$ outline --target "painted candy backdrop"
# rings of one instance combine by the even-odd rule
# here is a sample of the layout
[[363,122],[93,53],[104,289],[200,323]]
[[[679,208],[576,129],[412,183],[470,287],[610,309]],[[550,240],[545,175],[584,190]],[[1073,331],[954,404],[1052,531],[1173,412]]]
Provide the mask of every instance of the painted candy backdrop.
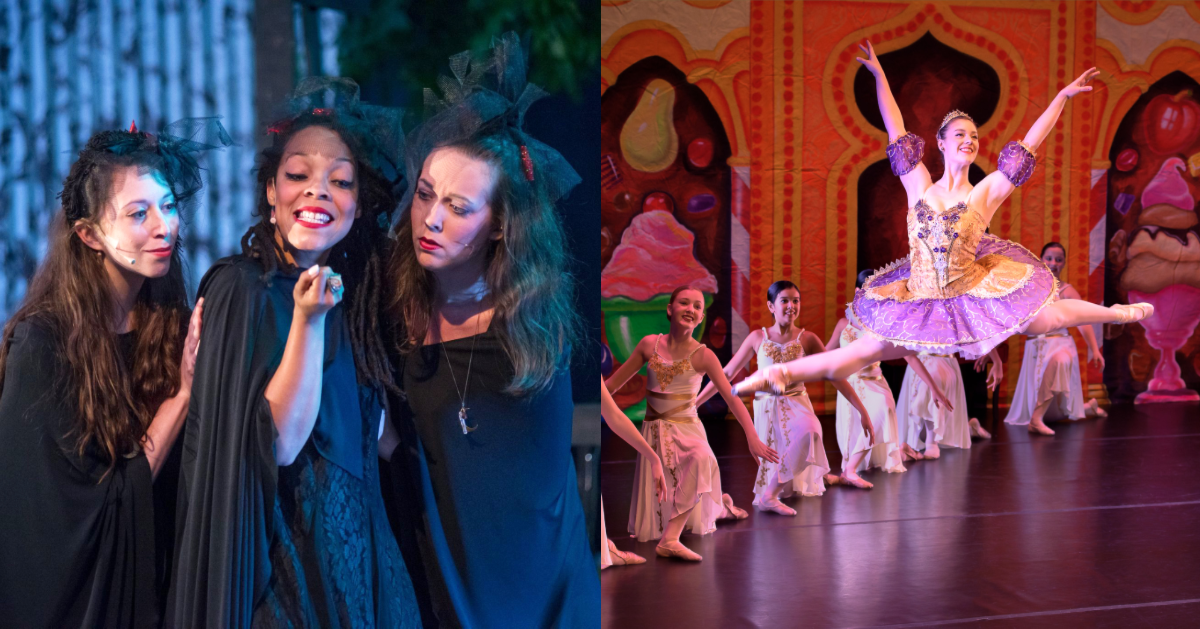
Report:
[[[910,130],[930,139],[945,112],[956,107],[970,112],[979,124],[982,148],[973,180],[992,170],[1003,143],[1022,137],[1060,87],[1093,65],[1102,70],[1093,94],[1073,101],[1040,149],[1038,171],[996,214],[990,231],[1035,250],[1054,239],[1069,249],[1064,279],[1095,303],[1154,302],[1160,314],[1147,324],[1104,329],[1107,370],[1084,367],[1085,385],[1093,396],[1129,399],[1177,399],[1200,387],[1200,335],[1194,333],[1200,310],[1200,242],[1197,238],[1196,198],[1200,195],[1200,12],[1195,2],[734,2],[604,2],[602,13],[602,292],[605,340],[614,364],[627,359],[629,346],[644,334],[665,331],[664,297],[676,284],[695,283],[713,301],[701,339],[726,359],[751,330],[771,323],[764,296],[771,281],[788,278],[802,287],[802,326],[826,338],[852,295],[858,269],[879,266],[905,254],[902,190],[886,166],[886,140],[870,77],[854,60],[858,41],[873,41]],[[1020,371],[1021,343],[1009,341],[1006,390]],[[644,381],[635,379],[617,397],[624,406],[638,405],[644,395]],[[832,388],[809,388],[816,404],[831,409]],[[925,156],[934,177],[942,171],[935,152]]]

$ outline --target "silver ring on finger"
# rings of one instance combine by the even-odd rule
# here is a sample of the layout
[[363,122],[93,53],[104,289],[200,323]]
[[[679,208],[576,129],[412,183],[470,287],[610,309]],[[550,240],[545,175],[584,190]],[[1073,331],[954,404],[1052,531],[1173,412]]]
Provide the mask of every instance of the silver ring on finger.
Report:
[[331,273],[327,280],[327,286],[333,295],[337,298],[341,299],[344,288],[343,280],[341,275],[336,273]]

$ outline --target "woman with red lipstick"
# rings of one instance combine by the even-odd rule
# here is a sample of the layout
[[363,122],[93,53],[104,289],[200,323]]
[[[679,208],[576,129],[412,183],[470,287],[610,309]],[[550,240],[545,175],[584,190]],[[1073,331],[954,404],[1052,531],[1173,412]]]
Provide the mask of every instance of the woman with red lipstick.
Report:
[[193,152],[231,143],[216,119],[180,121],[158,136],[138,131],[103,131],[90,138],[63,183],[61,214],[55,216],[47,256],[31,282],[23,304],[5,325],[0,352],[0,569],[0,618],[8,626],[49,627],[150,627],[159,625],[161,588],[155,564],[172,552],[170,520],[179,457],[169,457],[182,425],[191,395],[202,305],[189,313],[180,251],[181,207],[202,188]]
[[525,110],[541,91],[525,83],[525,58],[514,33],[497,40],[491,60],[470,62],[468,54],[451,60],[457,77],[443,80],[448,101],[415,132],[409,147],[410,198],[400,204],[390,268],[395,278],[390,305],[391,319],[402,323],[395,336],[399,379],[411,411],[397,427],[403,436],[393,462],[414,488],[422,513],[410,513],[429,579],[436,619],[444,626],[599,627],[599,578],[587,536],[570,446],[573,408],[568,366],[577,323],[563,230],[554,203],[580,180],[559,153],[520,130]]
[[242,239],[243,254],[219,260],[203,279],[198,293],[205,297],[208,341],[200,349],[186,435],[180,487],[181,522],[176,573],[168,603],[166,625],[176,627],[412,627],[420,624],[412,585],[388,523],[379,487],[377,444],[387,387],[393,387],[379,326],[378,297],[388,214],[395,206],[396,159],[392,154],[401,144],[398,112],[359,103],[357,86],[346,79],[311,79],[301,83],[285,117],[271,128],[275,140],[261,155],[258,221]]
[[[1009,413],[1004,422],[1015,425],[1027,425],[1029,432],[1052,436],[1055,432],[1045,425],[1044,419],[1082,419],[1089,416],[1108,416],[1094,397],[1084,404],[1080,370],[1079,353],[1074,340],[1066,329],[1029,337],[1026,341],[1022,364]],[[1057,279],[1065,265],[1065,246],[1056,242],[1049,242],[1043,248],[1041,258]],[[1078,327],[1087,347],[1089,363],[1103,369],[1104,361],[1092,327],[1086,325]],[[1081,299],[1080,293],[1069,284],[1059,282],[1059,299]]]

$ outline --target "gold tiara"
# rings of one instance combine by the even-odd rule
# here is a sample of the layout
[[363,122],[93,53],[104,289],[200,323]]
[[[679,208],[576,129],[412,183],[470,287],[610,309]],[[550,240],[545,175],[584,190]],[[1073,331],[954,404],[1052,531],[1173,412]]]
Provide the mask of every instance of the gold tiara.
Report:
[[939,131],[947,125],[951,121],[956,118],[965,118],[974,124],[973,118],[964,112],[956,109],[949,112],[944,118],[939,128]]

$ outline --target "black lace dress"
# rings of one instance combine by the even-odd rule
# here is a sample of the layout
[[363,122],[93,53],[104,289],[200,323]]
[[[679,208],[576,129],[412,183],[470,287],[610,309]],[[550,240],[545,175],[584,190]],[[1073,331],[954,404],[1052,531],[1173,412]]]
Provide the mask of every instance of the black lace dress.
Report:
[[281,359],[291,322],[295,276],[279,275],[264,283],[259,263],[236,255],[218,262],[202,281],[199,294],[206,298],[203,328],[184,445],[180,485],[177,569],[168,604],[167,625],[179,627],[417,627],[421,624],[411,583],[386,517],[380,489],[376,447],[383,398],[379,391],[357,384],[353,354],[341,304],[326,315],[326,344],[321,403],[313,433],[293,464],[277,467],[274,454],[275,426],[263,393]]

